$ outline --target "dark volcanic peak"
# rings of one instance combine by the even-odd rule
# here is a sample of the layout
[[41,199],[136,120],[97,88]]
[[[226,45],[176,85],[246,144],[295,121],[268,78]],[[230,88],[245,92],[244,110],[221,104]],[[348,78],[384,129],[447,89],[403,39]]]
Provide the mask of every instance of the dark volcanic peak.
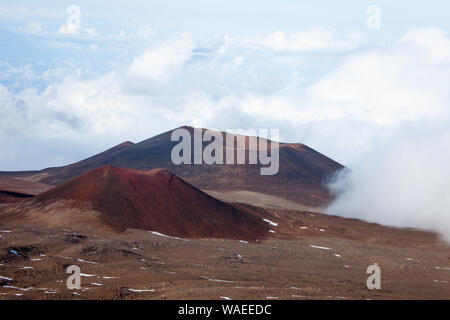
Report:
[[136,144],[130,141],[126,141],[110,149],[119,149],[129,147],[134,145]]
[[[260,171],[260,165],[242,164],[225,165],[221,164],[187,164],[175,165],[172,161],[171,156],[172,148],[180,142],[171,140],[173,129],[136,144],[126,142],[97,155],[73,164],[56,168],[50,168],[37,172],[29,172],[28,177],[34,181],[55,185],[59,185],[82,174],[99,167],[108,165],[139,170],[148,170],[156,168],[166,168],[197,188],[208,190],[245,190],[269,194],[312,206],[323,205],[330,201],[331,197],[324,183],[328,177],[344,167],[340,164],[312,149],[302,144],[279,144],[279,170],[277,174],[272,176],[261,176]],[[192,140],[194,127],[179,127],[190,131]],[[227,146],[226,150],[235,151],[235,147]],[[248,144],[250,137],[246,137],[246,147]],[[204,142],[204,148],[209,142]]]
[[38,181],[54,185],[58,185],[65,181],[69,180],[73,178],[81,175],[93,169],[98,168],[102,166],[111,164],[107,159],[112,159],[118,154],[136,145],[134,142],[126,141],[109,149],[103,152],[76,163],[60,167],[49,168],[42,170],[43,176]]
[[267,225],[258,217],[254,215],[249,211],[222,202],[206,194],[182,180],[168,170],[162,169],[156,169],[148,171],[140,171],[109,166],[105,166],[93,170],[44,193],[36,197],[35,204],[43,206],[47,206],[62,200],[72,200],[81,204],[89,203],[92,209],[100,213],[101,221],[119,231],[131,228],[150,230],[173,236],[189,238],[223,238],[253,240],[264,239],[269,235]]

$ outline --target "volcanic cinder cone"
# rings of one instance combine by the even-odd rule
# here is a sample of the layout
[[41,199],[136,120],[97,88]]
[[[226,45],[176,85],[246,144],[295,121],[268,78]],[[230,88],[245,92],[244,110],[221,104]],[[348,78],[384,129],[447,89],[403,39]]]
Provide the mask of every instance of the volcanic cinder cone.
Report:
[[269,235],[267,225],[261,219],[245,209],[222,202],[206,194],[182,180],[169,171],[162,169],[156,169],[148,171],[140,171],[109,166],[105,166],[91,171],[37,196],[33,201],[35,206],[48,206],[57,201],[68,200],[72,203],[89,204],[93,210],[100,213],[99,217],[101,221],[119,231],[131,228],[150,230],[173,236],[191,238],[223,238],[253,240],[264,239]]
[[[57,186],[69,180],[77,177],[91,170],[107,165],[138,170],[149,170],[157,168],[167,169],[199,189],[206,190],[226,191],[235,190],[257,192],[279,197],[310,206],[319,206],[328,204],[332,197],[325,185],[327,180],[344,167],[338,163],[322,154],[300,143],[279,143],[279,173],[272,176],[264,176],[260,174],[260,165],[249,164],[247,153],[246,164],[225,165],[217,164],[188,164],[174,165],[171,156],[171,151],[178,141],[172,141],[171,136],[174,129],[135,144],[130,142],[126,142],[82,161],[61,167],[48,168],[40,171],[24,172],[0,172],[0,177],[4,175],[25,178],[29,180]],[[191,145],[193,145],[194,127],[181,127],[191,133]],[[249,141],[256,138],[245,136],[246,153],[248,151]],[[227,146],[227,151],[236,151],[238,147],[232,146]],[[205,142],[203,148],[209,143]]]

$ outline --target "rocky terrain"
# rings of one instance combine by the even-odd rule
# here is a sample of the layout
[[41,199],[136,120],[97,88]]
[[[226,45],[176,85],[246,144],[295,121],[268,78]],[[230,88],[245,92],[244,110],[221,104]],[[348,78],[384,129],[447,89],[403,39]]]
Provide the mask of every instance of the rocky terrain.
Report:
[[[130,229],[119,233],[92,225],[79,224],[68,228],[31,225],[15,222],[0,224],[0,299],[290,299],[448,299],[450,295],[450,248],[433,234],[416,230],[390,228],[355,220],[329,216],[317,213],[279,209],[268,209],[268,215],[263,221],[273,232],[269,238],[257,242],[229,239],[191,239],[174,237],[146,230]],[[381,267],[381,290],[366,289],[367,267],[375,262]],[[81,267],[81,290],[68,290],[66,268],[72,264]]]

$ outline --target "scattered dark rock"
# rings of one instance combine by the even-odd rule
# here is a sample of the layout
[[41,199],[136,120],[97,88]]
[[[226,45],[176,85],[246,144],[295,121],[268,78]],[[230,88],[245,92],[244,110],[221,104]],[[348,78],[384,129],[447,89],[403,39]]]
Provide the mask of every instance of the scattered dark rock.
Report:
[[84,240],[88,239],[88,237],[74,232],[74,233],[66,235],[64,239],[63,240],[68,242],[75,243],[80,243],[80,240]]

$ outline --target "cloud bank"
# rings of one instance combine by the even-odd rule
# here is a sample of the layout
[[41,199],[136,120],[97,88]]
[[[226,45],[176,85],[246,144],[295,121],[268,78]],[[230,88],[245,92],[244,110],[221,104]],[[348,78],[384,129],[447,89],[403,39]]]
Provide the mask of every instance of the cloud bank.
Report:
[[448,36],[439,28],[430,28],[410,30],[391,50],[366,54],[351,60],[329,75],[312,90],[332,91],[326,99],[333,104],[345,104],[347,108],[339,110],[354,114],[363,121],[380,125],[380,133],[374,134],[366,151],[349,164],[350,170],[342,171],[329,186],[338,197],[327,210],[331,214],[361,219],[399,227],[414,227],[438,232],[444,240],[450,242],[450,101],[449,91],[444,88],[450,79],[450,42]]
[[360,158],[351,168],[340,173],[330,185],[331,189],[339,196],[327,210],[329,213],[346,217],[357,218],[392,226],[418,228],[438,232],[446,241],[450,243],[450,172],[449,168],[450,158],[450,129],[440,130],[434,129],[430,126],[404,130],[401,134],[394,136],[390,141],[375,148]]

